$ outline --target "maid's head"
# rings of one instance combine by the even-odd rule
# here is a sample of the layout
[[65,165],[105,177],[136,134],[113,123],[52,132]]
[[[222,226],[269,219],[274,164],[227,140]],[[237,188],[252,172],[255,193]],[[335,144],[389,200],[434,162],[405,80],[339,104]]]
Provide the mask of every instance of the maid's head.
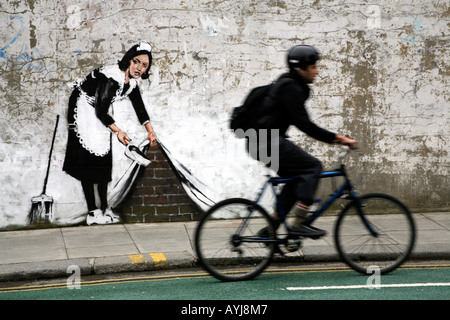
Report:
[[148,56],[149,63],[147,69],[142,74],[140,77],[143,79],[148,79],[149,75],[149,72],[152,61],[152,55],[151,53],[152,49],[151,45],[145,42],[140,42],[129,49],[124,56],[118,63],[120,70],[125,71],[129,68],[131,61],[136,57],[145,54]]

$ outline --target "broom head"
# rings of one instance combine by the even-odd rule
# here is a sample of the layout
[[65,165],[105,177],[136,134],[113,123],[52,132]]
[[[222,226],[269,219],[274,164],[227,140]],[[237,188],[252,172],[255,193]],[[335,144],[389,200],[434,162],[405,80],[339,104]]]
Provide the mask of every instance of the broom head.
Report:
[[32,204],[31,210],[29,214],[29,223],[51,222],[53,217],[52,209],[53,199],[49,196],[45,194],[41,194],[41,195],[33,197],[31,200]]

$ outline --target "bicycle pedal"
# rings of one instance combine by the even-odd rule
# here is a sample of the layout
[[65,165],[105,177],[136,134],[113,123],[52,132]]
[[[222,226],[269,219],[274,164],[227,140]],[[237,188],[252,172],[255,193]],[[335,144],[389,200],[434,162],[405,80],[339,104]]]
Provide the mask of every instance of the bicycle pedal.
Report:
[[286,244],[285,245],[286,250],[289,252],[294,252],[300,249],[301,247],[301,239],[288,239]]

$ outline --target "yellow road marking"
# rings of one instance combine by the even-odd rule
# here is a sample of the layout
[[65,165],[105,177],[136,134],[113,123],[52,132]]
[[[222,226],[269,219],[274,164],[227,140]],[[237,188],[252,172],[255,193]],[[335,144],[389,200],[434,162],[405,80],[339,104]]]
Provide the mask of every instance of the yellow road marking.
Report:
[[132,264],[146,264],[147,262],[142,254],[138,254],[134,255],[129,255],[129,257],[131,261]]
[[[152,260],[151,262],[153,266],[158,267],[163,267],[167,266],[168,262],[167,259],[163,253],[158,252],[156,253],[149,253],[149,257],[150,256]],[[130,255],[128,256],[132,264],[147,264],[148,262],[144,255],[140,254],[136,254],[134,255]]]
[[162,266],[167,266],[167,260],[163,253],[151,253],[149,254],[153,260],[153,266],[159,266],[164,267]]

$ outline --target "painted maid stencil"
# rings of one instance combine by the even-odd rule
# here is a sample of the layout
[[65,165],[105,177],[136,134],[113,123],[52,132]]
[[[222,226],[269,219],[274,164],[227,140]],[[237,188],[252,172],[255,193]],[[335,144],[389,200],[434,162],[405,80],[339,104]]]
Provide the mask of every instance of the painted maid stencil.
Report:
[[[83,79],[75,81],[69,101],[68,119],[69,131],[67,146],[63,169],[68,174],[81,182],[87,206],[87,225],[119,222],[119,218],[112,210],[107,198],[108,184],[112,179],[112,152],[111,147],[113,134],[123,145],[128,146],[127,151],[131,157],[135,152],[141,159],[145,157],[137,147],[133,147],[130,143],[131,139],[117,124],[114,118],[115,109],[120,109],[121,101],[129,99],[140,124],[144,125],[148,133],[147,138],[152,146],[156,143],[156,137],[142,99],[138,84],[139,79],[147,79],[152,61],[152,48],[148,43],[142,42],[131,47],[117,65],[106,66],[94,70]],[[96,184],[100,202],[99,208],[96,203],[94,187]]]

